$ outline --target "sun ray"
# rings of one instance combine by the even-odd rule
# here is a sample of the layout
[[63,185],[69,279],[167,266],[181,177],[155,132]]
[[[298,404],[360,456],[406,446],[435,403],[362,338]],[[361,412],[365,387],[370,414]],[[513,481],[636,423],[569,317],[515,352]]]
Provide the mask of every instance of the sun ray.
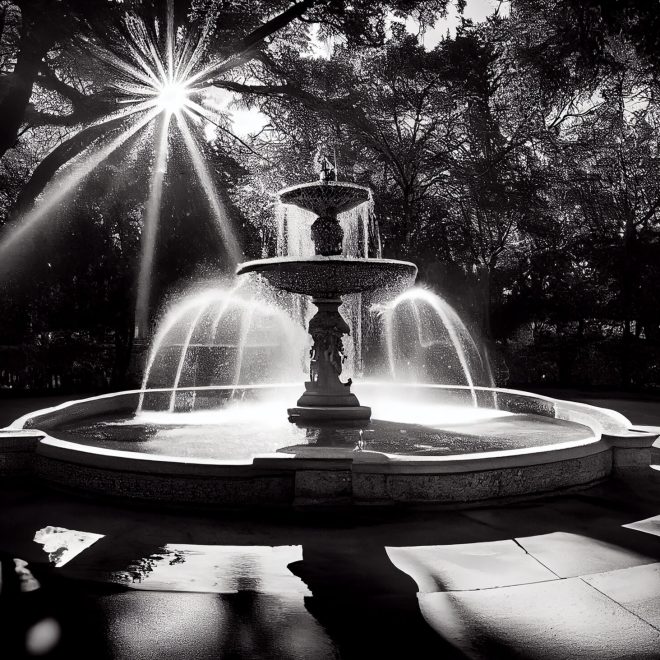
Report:
[[175,45],[174,24],[174,15],[173,0],[168,0],[167,5],[167,18],[166,41],[166,53],[168,77],[168,80],[171,84],[174,80],[174,49]]
[[126,21],[127,28],[135,43],[132,43],[128,38],[124,41],[133,56],[154,83],[158,84],[159,80],[155,63],[149,64],[148,60],[151,53],[152,40],[143,21],[135,16],[129,16]]
[[[195,37],[177,32],[173,0],[167,0],[167,13],[164,23],[147,24],[138,14],[130,13],[125,18],[125,29],[116,47],[96,50],[96,55],[112,74],[109,86],[115,91],[117,110],[89,126],[95,127],[126,120],[131,125],[108,142],[86,152],[57,176],[47,187],[36,206],[0,238],[0,259],[61,203],[74,195],[79,184],[116,149],[155,118],[160,118],[155,131],[154,160],[143,218],[143,229],[136,301],[136,326],[140,337],[148,331],[152,279],[164,182],[167,169],[169,132],[175,117],[196,176],[199,180],[209,204],[213,220],[233,266],[241,259],[241,250],[226,208],[222,202],[196,138],[192,133],[184,115],[195,113],[207,121],[215,121],[212,113],[189,97],[195,92],[192,83],[206,78],[223,64],[217,62],[201,68],[210,36],[216,27],[210,17],[196,32]],[[141,112],[145,115],[133,122],[131,116]]]
[[16,247],[19,240],[25,236],[41,222],[56,206],[75,193],[76,187],[80,183],[113,152],[157,116],[159,110],[153,109],[129,128],[123,132],[104,147],[85,157],[79,162],[73,164],[69,170],[56,177],[47,187],[41,197],[38,204],[8,229],[0,243],[0,262],[7,263],[9,259],[11,250]]
[[232,228],[231,220],[226,210],[220,201],[213,182],[203,157],[187,124],[182,112],[176,112],[177,125],[180,131],[191,158],[192,164],[204,190],[218,228],[229,256],[235,265],[241,260],[241,250],[237,239]]
[[150,85],[158,84],[159,80],[155,67],[150,66],[148,62],[143,55],[149,51],[145,48],[141,53],[137,46],[127,41],[126,45],[132,55],[144,72],[147,77],[149,86]]
[[159,74],[161,77],[161,84],[167,82],[168,78],[162,59],[155,45],[151,41],[148,47]]
[[181,82],[186,80],[188,68],[191,66],[191,62],[200,48],[203,50],[204,46],[203,42],[201,38],[195,43],[191,40],[185,40],[179,51],[175,66],[174,80],[177,82]]
[[[99,49],[96,53],[96,57],[108,65],[121,75],[126,75],[142,82],[148,87],[158,83],[158,79],[154,72],[149,70],[145,63],[144,67],[145,71],[141,71],[130,63],[122,59],[115,54],[105,49]],[[142,64],[142,60],[137,53],[128,42],[126,44],[138,63]]]
[[[158,91],[152,87],[148,87],[143,85],[127,83],[121,83],[117,82],[112,85],[115,89],[121,92],[122,95],[132,94],[138,98],[138,100],[144,100],[144,98],[140,99],[139,97],[157,96]],[[122,99],[118,99],[120,102]]]
[[[139,99],[137,104],[127,108],[110,113],[99,120],[91,123],[87,127],[95,127],[126,118],[134,114],[154,108],[158,105],[156,99],[143,100]],[[131,101],[131,103],[135,103],[135,101]]]
[[147,333],[149,318],[149,310],[153,264],[158,230],[163,181],[167,165],[169,124],[171,120],[172,113],[161,113],[159,136],[151,178],[150,192],[145,212],[141,245],[141,256],[136,307],[136,337],[142,337]]
[[[214,26],[213,22],[209,18],[206,22],[199,37],[196,42],[193,52],[185,62],[183,60],[179,66],[180,70],[179,77],[179,81],[187,80],[191,71],[197,64],[205,52],[210,35],[213,30]],[[189,39],[186,43],[186,48],[193,42]]]
[[190,99],[187,99],[186,106],[192,110],[204,119],[216,124],[216,121],[213,117],[212,113],[210,112],[200,104]]
[[204,82],[222,67],[227,65],[231,60],[231,58],[208,65],[188,78],[188,85],[198,85]]

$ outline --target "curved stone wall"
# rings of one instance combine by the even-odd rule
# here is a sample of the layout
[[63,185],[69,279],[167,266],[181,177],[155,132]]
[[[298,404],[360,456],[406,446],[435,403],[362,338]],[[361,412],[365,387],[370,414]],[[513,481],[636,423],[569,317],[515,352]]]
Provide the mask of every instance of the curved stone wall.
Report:
[[[628,420],[612,411],[511,390],[483,390],[479,395],[497,400],[498,407],[513,412],[551,416],[589,426],[595,433],[582,441],[524,449],[449,456],[394,456],[340,447],[309,448],[303,455],[274,454],[259,456],[249,461],[223,461],[207,459],[182,459],[91,447],[50,437],[47,430],[60,423],[135,409],[141,392],[133,391],[85,399],[29,414],[0,432],[0,470],[7,474],[32,473],[57,487],[120,498],[215,506],[286,506],[368,504],[435,504],[458,505],[510,498],[528,497],[584,486],[606,478],[617,470],[648,466],[655,434],[630,430]],[[222,396],[222,388],[204,388],[205,394]],[[462,388],[445,388],[448,395],[463,396]]]

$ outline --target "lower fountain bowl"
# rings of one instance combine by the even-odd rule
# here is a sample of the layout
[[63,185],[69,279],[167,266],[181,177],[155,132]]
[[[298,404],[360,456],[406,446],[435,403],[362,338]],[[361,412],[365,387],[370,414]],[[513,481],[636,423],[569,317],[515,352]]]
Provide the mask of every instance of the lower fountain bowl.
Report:
[[298,257],[281,257],[251,261],[241,264],[236,271],[237,275],[249,273],[259,273],[274,287],[293,293],[308,295],[320,298],[372,290],[386,287],[395,290],[404,290],[413,284],[417,274],[416,264],[397,260],[352,258],[340,256],[315,256],[306,258]]

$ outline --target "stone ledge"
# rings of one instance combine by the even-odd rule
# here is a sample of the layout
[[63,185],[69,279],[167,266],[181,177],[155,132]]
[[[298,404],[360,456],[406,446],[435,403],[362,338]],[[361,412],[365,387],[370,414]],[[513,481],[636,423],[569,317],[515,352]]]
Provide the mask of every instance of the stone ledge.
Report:
[[287,506],[292,502],[294,493],[294,480],[292,475],[253,475],[249,477],[228,477],[222,478],[194,475],[150,474],[145,473],[112,471],[95,467],[76,465],[39,455],[36,466],[36,474],[48,483],[87,494],[112,496],[121,498],[174,503],[189,503],[224,506]]
[[[229,506],[282,505],[320,506],[325,505],[417,503],[456,504],[529,496],[588,485],[611,475],[613,463],[612,451],[606,449],[551,462],[467,471],[448,471],[449,463],[444,463],[442,471],[433,471],[433,466],[421,464],[411,471],[411,466],[375,464],[365,471],[364,464],[336,463],[327,471],[319,461],[314,467],[307,459],[301,465],[295,459],[283,460],[279,471],[271,461],[268,469],[247,465],[215,465],[161,461],[137,461],[123,457],[91,456],[91,462],[65,460],[71,452],[42,442],[36,457],[36,473],[46,481],[72,489],[124,498]],[[396,472],[395,467],[407,468]]]
[[311,470],[300,470],[295,473],[295,497],[294,504],[303,506],[316,505],[339,505],[352,503],[353,497],[353,476],[350,470],[339,471]]
[[504,498],[534,495],[579,486],[585,486],[608,477],[612,469],[612,457],[610,452],[602,452],[577,459],[513,468],[486,470],[467,473],[425,474],[388,474],[377,480],[372,473],[368,479],[360,481],[361,475],[354,474],[353,492],[355,499],[360,501],[377,500],[392,500],[397,502],[444,503],[461,503]]
[[45,434],[33,431],[0,429],[0,476],[18,476],[29,474],[33,468],[35,450]]

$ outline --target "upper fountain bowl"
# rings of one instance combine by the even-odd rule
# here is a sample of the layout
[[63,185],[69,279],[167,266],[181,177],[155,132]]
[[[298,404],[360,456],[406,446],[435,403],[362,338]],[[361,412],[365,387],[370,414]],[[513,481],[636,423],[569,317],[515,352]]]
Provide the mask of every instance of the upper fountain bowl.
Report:
[[237,275],[249,273],[259,273],[274,287],[290,292],[322,298],[384,288],[395,290],[403,290],[413,284],[417,273],[417,268],[414,263],[385,259],[368,259],[337,256],[316,256],[312,257],[281,257],[252,261],[241,264],[236,271]]
[[278,193],[282,203],[294,205],[311,212],[322,217],[329,214],[336,214],[348,211],[369,200],[370,196],[370,188],[347,182],[331,181],[319,181],[293,186],[283,189]]

